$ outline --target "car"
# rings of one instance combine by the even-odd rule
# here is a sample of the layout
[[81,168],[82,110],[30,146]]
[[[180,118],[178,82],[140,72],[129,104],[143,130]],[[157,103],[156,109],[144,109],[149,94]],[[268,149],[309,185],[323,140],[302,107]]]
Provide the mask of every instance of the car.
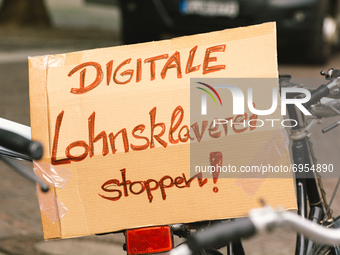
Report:
[[276,21],[277,27],[279,48],[297,47],[304,51],[310,60],[315,63],[325,63],[329,58],[332,50],[339,42],[339,21],[340,5],[339,0],[142,0],[120,0],[119,5],[121,9],[122,21],[122,39],[124,44],[130,44],[158,40],[167,35],[187,35],[243,26],[258,24],[265,22]]

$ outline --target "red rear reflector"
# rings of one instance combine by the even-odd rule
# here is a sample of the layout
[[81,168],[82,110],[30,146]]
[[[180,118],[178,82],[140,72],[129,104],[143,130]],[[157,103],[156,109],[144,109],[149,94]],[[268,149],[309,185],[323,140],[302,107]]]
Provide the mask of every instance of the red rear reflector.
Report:
[[144,254],[161,252],[170,251],[173,247],[173,243],[172,232],[170,226],[159,226],[155,227],[151,227],[143,228],[128,230],[126,232],[126,238],[127,252],[129,255],[138,254]]

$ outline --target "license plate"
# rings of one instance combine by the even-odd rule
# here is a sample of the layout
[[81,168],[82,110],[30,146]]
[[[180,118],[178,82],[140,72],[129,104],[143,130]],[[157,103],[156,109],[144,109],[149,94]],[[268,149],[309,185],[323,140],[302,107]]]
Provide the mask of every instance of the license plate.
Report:
[[190,15],[213,16],[219,16],[233,18],[237,17],[239,13],[239,2],[237,1],[232,0],[224,1],[216,1],[194,0],[181,0],[180,3],[180,12],[185,15]]

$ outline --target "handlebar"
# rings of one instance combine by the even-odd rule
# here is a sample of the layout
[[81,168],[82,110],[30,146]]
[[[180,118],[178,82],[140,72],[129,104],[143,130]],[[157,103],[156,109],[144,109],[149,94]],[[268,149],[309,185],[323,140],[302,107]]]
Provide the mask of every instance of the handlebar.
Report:
[[37,160],[41,158],[43,153],[43,149],[41,144],[38,142],[30,140],[20,135],[7,130],[3,129],[0,128],[0,146],[2,146],[8,149],[12,150],[16,152],[21,153],[30,157]]
[[[283,87],[300,87],[305,88],[311,91],[311,97],[309,101],[303,105],[306,109],[310,108],[313,105],[319,102],[322,98],[330,96],[332,97],[339,98],[338,96],[332,94],[339,91],[340,87],[340,69],[336,69],[332,68],[325,72],[321,72],[322,75],[326,76],[326,79],[331,81],[326,84],[327,85],[322,85],[320,86],[316,89],[309,88],[304,86],[300,84],[292,83],[290,82],[291,76],[289,75],[280,75],[280,88]],[[339,94],[338,92],[337,95]]]
[[340,229],[330,229],[308,220],[294,213],[280,209],[276,211],[270,207],[266,206],[265,207],[251,210],[248,217],[233,221],[216,224],[204,231],[195,233],[188,238],[187,242],[177,247],[170,252],[170,255],[190,255],[201,250],[213,247],[222,247],[236,240],[254,235],[259,232],[270,231],[274,228],[283,226],[295,231],[315,241],[315,242],[329,245],[340,244]]
[[212,248],[217,246],[221,247],[225,246],[229,244],[229,242],[236,241],[243,237],[250,237],[256,233],[256,229],[253,223],[250,218],[243,218],[236,221],[232,221],[216,224],[202,232],[197,232],[197,234],[188,238],[187,243],[189,249],[193,252],[198,252],[201,250],[208,248]]
[[[311,93],[311,97],[309,101],[303,105],[307,109],[311,107],[311,106],[319,101],[324,97],[327,97],[330,93],[330,88],[326,85],[322,85],[319,87]],[[333,84],[334,81],[330,82]]]
[[304,105],[306,109],[310,108],[310,107],[318,102],[324,97],[326,97],[330,95],[331,91],[338,87],[339,85],[339,80],[337,79],[332,79],[328,84],[319,86],[319,87],[311,92],[311,99],[306,103]]

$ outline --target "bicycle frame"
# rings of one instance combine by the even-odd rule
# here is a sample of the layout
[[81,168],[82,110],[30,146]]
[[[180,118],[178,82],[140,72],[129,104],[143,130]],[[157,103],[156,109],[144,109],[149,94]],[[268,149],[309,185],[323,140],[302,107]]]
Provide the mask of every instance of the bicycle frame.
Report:
[[[309,209],[309,213],[308,218],[316,222],[320,222],[325,213],[322,203],[317,184],[316,179],[312,172],[304,172],[300,173],[296,173],[295,179],[296,181],[297,198],[298,204],[298,214],[307,219],[308,210],[307,205],[307,199],[308,197]],[[311,146],[308,139],[307,134],[301,139],[294,139],[294,135],[300,132],[304,127],[301,123],[301,118],[298,117],[298,113],[296,108],[292,105],[288,105],[287,108],[290,119],[296,120],[297,125],[291,129],[291,137],[293,141],[292,147],[293,163],[297,165],[306,165],[304,164],[312,165],[312,161],[310,157],[309,146]],[[297,236],[296,249],[295,254],[300,255],[307,254],[311,254],[314,244],[314,242],[310,240],[306,240],[305,236],[299,235]]]

